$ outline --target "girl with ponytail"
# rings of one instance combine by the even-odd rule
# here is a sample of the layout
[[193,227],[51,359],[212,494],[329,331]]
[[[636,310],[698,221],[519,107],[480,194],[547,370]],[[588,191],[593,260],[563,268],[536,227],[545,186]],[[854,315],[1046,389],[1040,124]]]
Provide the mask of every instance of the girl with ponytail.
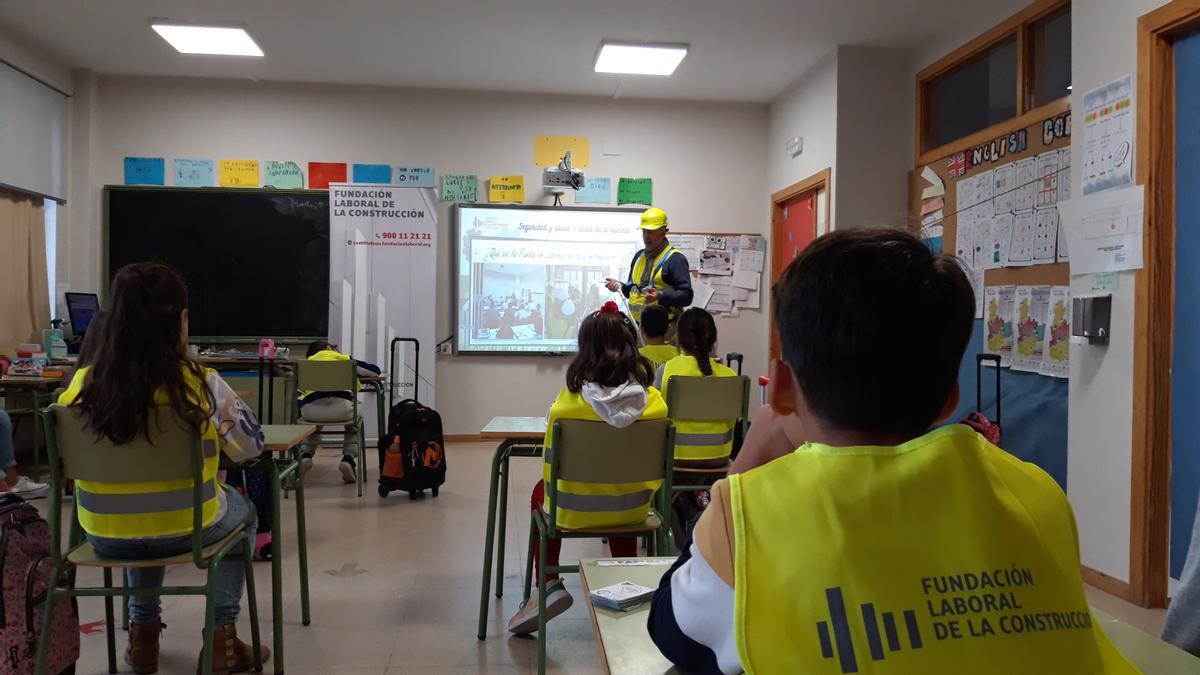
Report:
[[[705,309],[691,308],[683,313],[679,321],[677,334],[681,355],[665,363],[659,370],[656,377],[665,398],[669,390],[671,378],[679,376],[734,377],[737,373],[713,359],[717,342],[717,332],[714,319]],[[722,466],[728,463],[732,448],[733,427],[737,420],[704,422],[673,418],[677,426],[676,465],[699,467]]]

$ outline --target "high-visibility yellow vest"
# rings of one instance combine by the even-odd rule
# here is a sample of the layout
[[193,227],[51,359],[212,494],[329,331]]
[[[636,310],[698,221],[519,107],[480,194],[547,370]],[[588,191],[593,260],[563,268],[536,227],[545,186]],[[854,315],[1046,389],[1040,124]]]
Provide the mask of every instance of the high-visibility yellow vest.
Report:
[[[652,287],[661,290],[671,288],[663,279],[662,275],[663,267],[671,256],[684,254],[667,244],[653,259],[648,261],[644,249],[637,252],[629,275],[629,283],[634,284],[629,295],[629,309],[635,320],[640,320],[642,310],[646,304],[645,300],[644,291]],[[646,274],[647,264],[650,264],[650,285],[643,286],[642,281]],[[674,319],[677,309],[669,306],[670,317]]]
[[672,345],[643,345],[639,350],[641,354],[651,361],[656,369],[679,355],[678,349]]
[[[318,352],[309,357],[308,360],[317,361],[350,361],[350,355],[340,353],[334,350],[327,349]],[[302,399],[313,393],[312,391],[299,391],[298,389],[297,394],[298,398]],[[355,394],[359,391],[361,387],[356,381]]]
[[[662,480],[614,484],[591,482],[558,480],[556,525],[564,529],[576,529],[641,524],[647,516],[653,496],[661,485]],[[573,393],[564,387],[552,405],[548,420],[548,426],[544,441],[546,457],[551,449],[554,423],[560,419],[573,419],[593,421],[603,421],[579,393]],[[666,405],[657,389],[650,386],[647,390],[647,403],[640,420],[664,419],[668,416]],[[544,480],[548,483],[550,479],[550,464],[544,461]]]
[[1074,518],[1064,493],[1045,472],[998,449],[967,426],[953,424],[896,447],[833,447],[811,443],[763,467],[729,478],[735,541],[735,623],[740,662],[747,673],[841,673],[1102,674],[1139,672],[1111,644],[1091,614],[1083,590]]
[[[76,509],[82,529],[95,536],[109,538],[129,539],[192,533],[193,522],[193,480],[187,479],[130,483],[106,483],[79,480],[75,482]],[[219,440],[217,431],[206,418],[201,429],[201,446],[203,454],[202,525],[207,527],[216,521],[219,510],[217,471],[219,455]],[[58,404],[71,405],[84,387],[89,367],[84,367],[76,372],[69,386],[59,397]],[[185,378],[194,391],[201,392],[208,385],[185,368]],[[155,405],[170,405],[164,391],[155,394]],[[216,376],[212,369],[204,369],[205,379]]]
[[[691,421],[672,415],[676,430],[675,460],[707,460],[727,457],[731,454],[735,426],[737,419],[714,421]],[[674,376],[703,376],[695,356],[681,355],[665,364],[661,383],[664,399],[668,395],[670,378]],[[713,377],[733,377],[737,374],[731,369],[710,359]]]

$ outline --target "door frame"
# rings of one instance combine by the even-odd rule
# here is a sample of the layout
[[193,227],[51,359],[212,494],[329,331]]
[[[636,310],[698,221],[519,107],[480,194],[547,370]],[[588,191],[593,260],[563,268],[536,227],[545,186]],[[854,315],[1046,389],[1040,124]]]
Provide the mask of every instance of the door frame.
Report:
[[1170,537],[1171,371],[1173,348],[1175,254],[1175,123],[1174,40],[1200,28],[1200,0],[1177,0],[1138,18],[1136,165],[1138,183],[1145,185],[1144,268],[1135,272],[1135,291],[1131,489],[1130,570],[1127,599],[1150,608],[1167,605]]
[[[826,168],[794,184],[771,194],[771,228],[768,248],[771,254],[767,264],[766,279],[773,284],[774,279],[768,279],[773,271],[774,254],[781,237],[781,230],[784,219],[784,203],[799,195],[824,189],[825,194],[824,223],[828,232],[832,226],[830,219],[832,198],[831,186],[832,168]],[[774,316],[773,298],[769,304],[770,359],[779,358],[779,346]],[[814,239],[820,231],[814,227]]]

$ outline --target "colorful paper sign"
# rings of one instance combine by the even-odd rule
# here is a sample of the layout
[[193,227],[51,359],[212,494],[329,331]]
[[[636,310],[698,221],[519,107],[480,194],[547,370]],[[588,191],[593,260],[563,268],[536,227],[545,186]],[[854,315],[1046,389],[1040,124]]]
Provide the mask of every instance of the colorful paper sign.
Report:
[[524,175],[493,175],[489,181],[489,201],[495,203],[499,202],[512,203],[522,203],[524,199]]
[[534,162],[536,166],[551,167],[557,166],[567,151],[572,153],[571,163],[573,168],[586,168],[590,161],[590,142],[587,136],[536,136],[534,140]]
[[296,162],[268,160],[264,162],[263,173],[263,185],[267,187],[284,188],[304,188],[304,179],[302,171]]
[[575,199],[575,204],[610,204],[612,199],[611,194],[611,178],[607,177],[596,177],[594,178],[586,178],[585,187],[576,192]]
[[214,183],[214,161],[209,159],[174,159],[173,164],[173,184],[182,187],[212,187]]
[[455,201],[474,202],[478,200],[478,177],[475,175],[443,174],[441,182],[442,201]]
[[631,178],[621,177],[618,183],[618,205],[633,204],[652,205],[652,178]]
[[434,187],[434,171],[432,167],[403,166],[396,166],[394,169],[394,175],[393,184],[411,187]]
[[219,185],[223,187],[259,187],[259,160],[230,160],[222,159],[219,163]]
[[309,189],[328,189],[330,183],[345,183],[347,178],[347,163],[319,162],[309,162]]
[[390,165],[386,164],[359,164],[355,163],[352,168],[352,182],[357,183],[384,184],[390,184],[392,176],[392,169]]
[[165,160],[161,158],[141,157],[124,157],[124,184],[129,185],[165,185]]

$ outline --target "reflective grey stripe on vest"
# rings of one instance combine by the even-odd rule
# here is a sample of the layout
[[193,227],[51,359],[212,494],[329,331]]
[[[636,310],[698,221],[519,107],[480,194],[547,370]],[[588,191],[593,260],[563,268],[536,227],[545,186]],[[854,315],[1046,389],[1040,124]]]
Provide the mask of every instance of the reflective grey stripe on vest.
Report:
[[584,495],[560,492],[558,493],[556,507],[579,512],[615,512],[629,510],[647,505],[654,494],[654,490],[643,490],[638,492],[622,495]]
[[210,459],[218,456],[219,452],[217,440],[212,439],[205,439],[201,440],[202,456],[205,459]]
[[676,444],[686,446],[720,446],[732,442],[733,438],[733,429],[724,433],[676,433]]
[[[156,492],[125,494],[111,494],[93,493],[83,490],[76,483],[76,497],[78,505],[83,509],[96,515],[127,515],[150,514],[191,508],[193,504],[193,488]],[[205,482],[202,488],[202,501],[206,502],[216,496],[216,479]]]

